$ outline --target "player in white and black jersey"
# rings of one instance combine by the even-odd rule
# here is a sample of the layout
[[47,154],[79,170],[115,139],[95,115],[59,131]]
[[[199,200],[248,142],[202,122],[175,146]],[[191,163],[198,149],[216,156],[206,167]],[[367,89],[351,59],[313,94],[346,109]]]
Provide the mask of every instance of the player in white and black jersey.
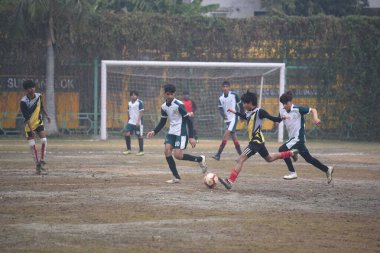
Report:
[[236,131],[236,127],[238,119],[238,116],[227,110],[230,109],[234,109],[235,111],[239,111],[243,112],[239,96],[235,93],[230,91],[230,84],[227,80],[222,83],[223,94],[218,98],[218,106],[220,114],[224,120],[226,125],[226,129],[223,136],[223,139],[216,154],[212,156],[214,159],[219,161],[224,148],[226,146],[229,136],[231,135],[236,150],[239,155],[242,154],[240,144],[237,138]]
[[130,91],[130,100],[128,104],[128,111],[129,119],[124,129],[123,130],[125,138],[127,149],[123,154],[127,155],[132,153],[131,148],[131,133],[135,133],[138,138],[139,148],[139,152],[135,156],[140,156],[144,155],[143,142],[143,117],[144,105],[143,101],[138,98],[138,91]]
[[[292,149],[298,149],[302,157],[309,163],[313,165],[325,173],[327,177],[328,183],[331,183],[334,168],[331,166],[327,166],[325,165],[315,158],[311,156],[305,144],[306,141],[305,136],[305,122],[304,115],[311,112],[313,116],[313,120],[315,125],[319,126],[321,122],[318,116],[317,110],[314,108],[306,107],[295,105],[292,102],[293,95],[291,91],[289,91],[281,95],[280,101],[283,105],[283,109],[280,111],[280,115],[283,120],[289,136],[289,140],[282,145],[279,149],[280,152],[286,151]],[[285,179],[289,180],[298,178],[296,173],[291,160],[288,158],[284,159],[287,165],[290,174],[284,176],[284,180]]]
[[182,102],[174,97],[176,89],[174,85],[170,84],[164,85],[164,90],[166,99],[165,103],[161,105],[161,119],[160,121],[153,131],[148,132],[147,137],[148,139],[156,135],[165,125],[168,118],[170,123],[168,134],[167,133],[165,140],[165,156],[170,169],[174,177],[174,178],[165,182],[170,183],[179,183],[181,179],[177,170],[175,162],[172,155],[174,152],[174,157],[179,160],[184,160],[198,162],[204,174],[207,170],[206,159],[204,155],[199,156],[195,156],[183,153],[189,141],[193,149],[196,145],[196,141],[193,137],[193,126],[188,114]]

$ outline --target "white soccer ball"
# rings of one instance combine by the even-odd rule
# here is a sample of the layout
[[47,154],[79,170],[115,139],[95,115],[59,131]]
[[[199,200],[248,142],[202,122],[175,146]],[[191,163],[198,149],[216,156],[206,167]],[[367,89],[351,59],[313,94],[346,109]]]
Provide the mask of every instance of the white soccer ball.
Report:
[[204,180],[204,184],[209,188],[213,188],[217,185],[218,179],[217,175],[213,173],[207,173],[209,174],[205,175]]

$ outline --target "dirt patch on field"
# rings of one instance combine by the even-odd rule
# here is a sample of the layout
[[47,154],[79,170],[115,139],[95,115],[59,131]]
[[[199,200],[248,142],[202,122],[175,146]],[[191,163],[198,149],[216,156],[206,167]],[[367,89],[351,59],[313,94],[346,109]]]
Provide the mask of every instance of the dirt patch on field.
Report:
[[[171,175],[163,156],[163,140],[146,141],[146,156],[122,156],[123,140],[102,141],[49,139],[48,163],[49,175],[43,176],[33,175],[33,167],[26,143],[21,140],[7,140],[0,141],[0,252],[232,252],[380,252],[380,172],[380,145],[353,143],[310,143],[308,147],[313,155],[328,165],[335,165],[334,181],[332,185],[327,185],[325,175],[301,159],[295,166],[299,176],[298,180],[286,181],[281,178],[286,172],[285,164],[281,161],[268,164],[258,156],[248,160],[233,189],[229,192],[219,185],[214,189],[207,189],[202,182],[203,177],[196,163],[177,161],[178,168],[183,180],[180,184],[170,185],[164,183]],[[203,153],[208,157],[209,170],[224,178],[228,176],[236,158],[235,150],[228,144],[220,162],[212,160],[211,156],[218,146],[219,141],[201,141],[196,149],[188,149],[188,153],[198,154]],[[276,152],[279,145],[275,143],[268,143],[269,152]]]

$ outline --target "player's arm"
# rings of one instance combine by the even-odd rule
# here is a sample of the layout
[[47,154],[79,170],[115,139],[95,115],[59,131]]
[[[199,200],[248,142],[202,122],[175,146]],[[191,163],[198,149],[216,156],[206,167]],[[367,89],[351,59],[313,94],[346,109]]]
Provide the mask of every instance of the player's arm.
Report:
[[194,114],[197,110],[198,109],[196,103],[192,100],[191,99],[193,112]]
[[321,122],[319,118],[318,117],[318,113],[316,109],[314,108],[310,108],[310,112],[312,113],[313,119],[313,123],[318,126],[322,123]]
[[279,116],[273,116],[268,113],[268,112],[263,109],[260,109],[258,115],[260,119],[264,119],[265,118],[278,123],[282,121],[282,118]]
[[147,138],[149,138],[155,136],[165,125],[167,120],[167,116],[166,112],[162,109],[161,110],[161,117],[160,121],[156,127],[155,128],[155,129],[147,133]]
[[221,102],[219,98],[218,103],[218,109],[221,116],[225,121],[227,118],[226,114],[225,113]]
[[237,112],[232,109],[229,108],[227,111],[233,113],[238,116],[241,118],[239,119],[247,120],[246,114],[245,113]]
[[41,110],[50,124],[51,120],[50,116],[49,118],[47,111],[46,113],[45,107],[43,103],[42,96],[41,97]]
[[28,127],[32,133],[33,134],[34,134],[33,131],[30,121],[30,119],[31,115],[29,114],[27,106],[24,102],[20,102],[20,109],[24,119],[24,124],[28,126]]
[[139,113],[138,118],[136,124],[137,128],[139,125],[140,127],[141,119],[143,115],[144,108],[143,103],[142,101],[139,101]]

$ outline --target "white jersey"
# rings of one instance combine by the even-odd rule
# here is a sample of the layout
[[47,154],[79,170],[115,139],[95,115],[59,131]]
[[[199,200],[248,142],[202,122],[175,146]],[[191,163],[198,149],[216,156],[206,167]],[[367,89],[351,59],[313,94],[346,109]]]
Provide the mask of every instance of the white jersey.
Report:
[[230,91],[226,97],[224,94],[224,92],[219,98],[219,103],[218,107],[223,108],[224,113],[227,117],[228,118],[223,121],[228,122],[230,122],[235,120],[236,116],[235,114],[231,112],[227,112],[228,109],[232,109],[236,111],[239,111],[240,98],[239,97],[236,93]]
[[[139,99],[138,98],[135,102],[129,101],[128,105],[129,119],[128,123],[131,124],[136,125],[139,115],[140,112],[145,110],[144,109],[143,101]],[[142,122],[141,122],[140,121],[140,125],[142,125]],[[142,118],[141,120],[142,121]]]
[[292,140],[292,143],[303,142],[305,142],[305,124],[304,115],[309,113],[311,109],[309,107],[305,107],[294,105],[292,105],[290,111],[288,112],[284,109],[283,108],[280,112],[281,118],[286,117],[286,120],[283,120],[284,123],[288,133],[289,139],[290,140]]
[[187,135],[186,121],[184,117],[188,117],[188,114],[182,102],[174,98],[174,99],[169,105],[165,102],[161,107],[161,117],[164,118],[169,118],[170,125],[168,134],[172,134],[178,136],[183,136]]

